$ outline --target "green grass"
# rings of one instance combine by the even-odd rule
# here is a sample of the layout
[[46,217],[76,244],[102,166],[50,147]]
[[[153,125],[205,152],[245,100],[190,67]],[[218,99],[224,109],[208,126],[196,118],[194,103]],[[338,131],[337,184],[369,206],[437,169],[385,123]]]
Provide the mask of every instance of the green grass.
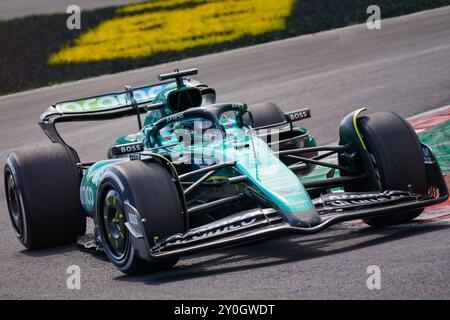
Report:
[[424,132],[419,135],[420,140],[431,148],[440,165],[443,172],[450,172],[450,120],[443,123]]
[[82,31],[71,31],[66,28],[67,14],[58,14],[26,17],[13,20],[0,22],[0,94],[5,94],[109,73],[113,73],[167,62],[256,44],[350,25],[365,22],[368,16],[366,10],[368,6],[375,3],[381,7],[382,18],[402,15],[422,10],[450,5],[450,0],[379,0],[375,2],[371,0],[298,0],[291,16],[286,20],[286,30],[269,33],[255,37],[245,37],[235,41],[212,45],[196,47],[179,52],[166,52],[139,59],[119,59],[107,61],[80,64],[48,65],[48,59],[51,54],[59,51],[62,47],[72,44],[77,37],[88,30],[97,26],[101,22],[114,16],[116,8],[108,8],[82,12]]

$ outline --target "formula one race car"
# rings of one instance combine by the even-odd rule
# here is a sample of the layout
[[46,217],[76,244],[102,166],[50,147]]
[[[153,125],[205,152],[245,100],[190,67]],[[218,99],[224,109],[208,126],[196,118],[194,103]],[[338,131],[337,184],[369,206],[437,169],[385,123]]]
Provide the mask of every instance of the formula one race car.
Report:
[[[39,124],[52,142],[47,146],[12,153],[7,160],[4,172],[7,201],[13,228],[19,240],[27,249],[38,249],[78,241],[85,249],[103,250],[118,269],[127,274],[149,272],[172,267],[181,256],[209,249],[219,248],[288,233],[314,233],[340,222],[362,218],[370,226],[384,226],[408,222],[422,213],[424,207],[445,201],[448,197],[448,190],[439,166],[431,150],[420,142],[409,123],[394,113],[386,112],[363,115],[361,109],[345,116],[340,125],[338,145],[318,146],[308,130],[293,123],[311,116],[308,108],[285,113],[274,103],[265,103],[249,106],[243,103],[216,103],[216,91],[188,77],[198,73],[196,68],[158,76],[162,83],[135,89],[128,87],[124,92],[53,104],[41,117]],[[108,159],[92,163],[81,162],[76,151],[65,143],[56,129],[56,124],[65,122],[114,119],[124,116],[137,116],[139,131],[119,138],[105,151]],[[93,219],[95,227],[91,236],[85,235],[87,217]],[[312,179],[311,171],[326,167],[323,178]],[[140,116],[143,112],[147,114],[142,124]]]

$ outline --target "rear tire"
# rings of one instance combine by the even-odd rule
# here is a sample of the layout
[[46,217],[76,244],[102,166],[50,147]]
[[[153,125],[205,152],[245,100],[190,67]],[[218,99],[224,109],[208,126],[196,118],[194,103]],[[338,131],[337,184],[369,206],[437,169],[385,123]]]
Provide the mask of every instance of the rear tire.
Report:
[[286,121],[286,117],[280,107],[274,103],[260,103],[251,106],[249,110],[251,112],[253,120],[253,125],[247,115],[244,116],[244,122],[248,125],[250,125],[255,128],[264,127],[268,126],[282,123]]
[[75,157],[71,150],[60,144],[55,143],[50,145],[12,153],[8,158],[4,170],[5,188],[8,208],[13,228],[17,237],[24,246],[30,250],[56,246],[75,242],[77,237],[85,233],[86,225],[86,219],[82,209],[79,196],[80,178],[75,163]]
[[[380,191],[389,190],[404,190],[419,194],[427,194],[427,186],[426,171],[423,158],[421,145],[418,138],[410,124],[404,119],[392,112],[381,112],[359,118],[359,128],[365,142],[374,166],[377,172],[378,181],[377,185],[369,186],[370,190],[366,191],[376,190]],[[408,222],[421,214],[424,209],[416,209],[378,217],[363,219],[368,225],[376,227],[394,225]]]
[[149,273],[169,269],[177,263],[178,258],[165,261],[147,261],[139,257],[137,250],[133,248],[130,234],[124,225],[126,218],[124,212],[123,201],[127,200],[147,221],[144,225],[147,238],[152,244],[155,238],[161,239],[185,231],[185,221],[182,212],[182,203],[175,184],[166,169],[157,163],[147,163],[140,161],[128,161],[111,168],[113,174],[108,176],[101,182],[98,193],[97,222],[98,228],[104,249],[111,262],[121,271],[127,275]]

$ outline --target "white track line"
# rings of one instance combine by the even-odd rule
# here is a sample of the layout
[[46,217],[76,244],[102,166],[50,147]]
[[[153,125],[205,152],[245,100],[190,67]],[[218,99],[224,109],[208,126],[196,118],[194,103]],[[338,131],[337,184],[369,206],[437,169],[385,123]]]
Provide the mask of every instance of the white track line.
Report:
[[450,105],[449,105],[447,106],[446,106],[431,110],[417,114],[407,118],[407,120],[414,120],[420,117],[429,115],[440,112],[445,110],[450,109]]

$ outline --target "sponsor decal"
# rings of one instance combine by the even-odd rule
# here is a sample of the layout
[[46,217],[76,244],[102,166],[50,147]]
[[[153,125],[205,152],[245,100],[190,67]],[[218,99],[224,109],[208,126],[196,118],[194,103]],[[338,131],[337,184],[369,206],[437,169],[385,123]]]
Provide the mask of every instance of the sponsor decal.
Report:
[[[105,110],[108,110],[125,107],[130,105],[126,93],[121,93],[119,94],[113,94],[71,101],[59,103],[55,105],[56,110],[61,113],[86,112]],[[177,83],[171,82],[169,83],[154,85],[133,90],[133,94],[135,99],[138,104],[149,103],[161,92],[165,90],[175,88]]]
[[366,205],[377,204],[396,201],[401,199],[404,200],[412,200],[417,199],[418,195],[413,194],[408,192],[396,191],[387,191],[380,193],[336,193],[324,195],[320,198],[324,206],[340,208],[346,207],[350,207],[362,205]]
[[121,145],[117,145],[111,148],[112,154],[117,156],[118,155],[122,155],[131,153],[142,152],[144,149],[144,144],[141,142],[137,142],[139,143],[133,143]]
[[182,244],[220,235],[251,226],[258,221],[267,219],[264,213],[259,211],[253,212],[255,211],[227,219],[224,219],[212,224],[194,229],[184,234],[179,234],[172,236],[161,242],[158,246],[158,248]]
[[182,113],[175,113],[177,114],[170,115],[165,118],[167,124],[168,123],[175,121],[180,120],[184,118],[184,114]]
[[310,109],[304,109],[300,110],[287,113],[288,120],[291,122],[297,121],[311,117]]

